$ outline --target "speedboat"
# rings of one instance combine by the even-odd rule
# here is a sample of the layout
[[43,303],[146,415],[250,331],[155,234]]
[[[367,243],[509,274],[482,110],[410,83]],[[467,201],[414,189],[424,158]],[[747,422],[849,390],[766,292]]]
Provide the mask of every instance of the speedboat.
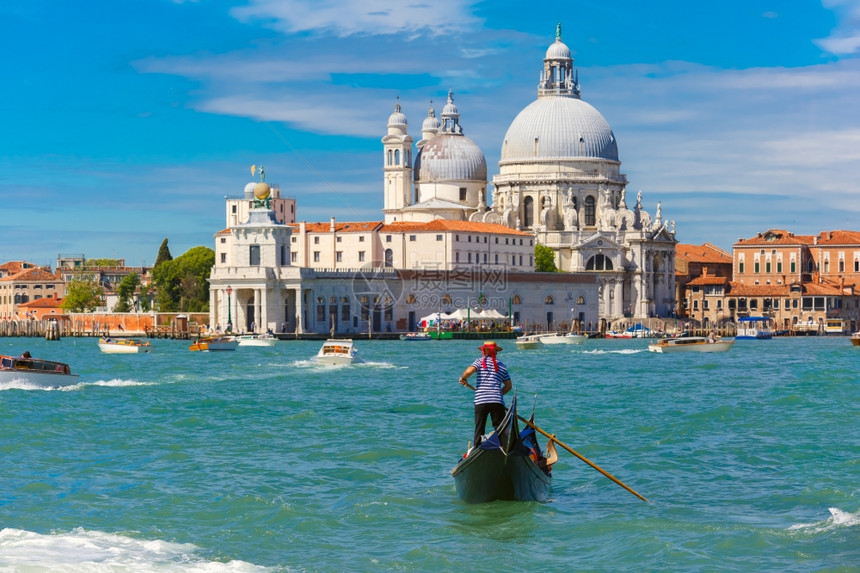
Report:
[[695,337],[688,336],[686,337],[664,338],[648,346],[649,351],[660,353],[693,352],[707,353],[726,352],[731,349],[734,343],[734,339]]
[[47,388],[63,387],[77,384],[79,376],[71,373],[68,365],[64,363],[34,358],[30,357],[28,352],[24,356],[16,357],[0,355],[0,383],[7,383],[17,381]]
[[637,323],[629,327],[624,331],[620,332],[613,330],[605,334],[605,338],[619,338],[623,339],[642,338],[648,338],[653,336],[651,329],[641,323]]
[[589,337],[585,334],[565,333],[551,333],[549,334],[540,335],[540,341],[544,344],[581,344]]
[[143,353],[147,353],[151,351],[151,346],[150,342],[137,339],[117,339],[109,337],[101,337],[98,342],[99,349],[105,353],[119,353],[124,354]]
[[773,321],[770,317],[758,316],[739,317],[737,324],[737,332],[736,339],[749,339],[756,340],[771,339],[773,336]]
[[229,351],[234,350],[238,347],[239,343],[234,336],[213,336],[199,339],[189,346],[189,351],[199,351],[203,352],[210,351]]
[[430,334],[424,333],[410,332],[412,333],[402,334],[400,336],[400,340],[405,341],[421,341],[432,340],[432,336]]
[[357,352],[353,345],[353,341],[349,339],[327,339],[316,356],[316,360],[320,363],[342,365],[347,365],[351,364],[355,361]]
[[860,332],[856,332],[851,335],[850,339],[853,346],[860,346]]
[[538,334],[532,334],[530,335],[524,335],[516,338],[515,343],[518,349],[534,349],[542,347],[542,335]]
[[240,346],[246,346],[269,347],[274,346],[278,340],[274,335],[267,333],[257,335],[253,334],[240,335],[236,337]]

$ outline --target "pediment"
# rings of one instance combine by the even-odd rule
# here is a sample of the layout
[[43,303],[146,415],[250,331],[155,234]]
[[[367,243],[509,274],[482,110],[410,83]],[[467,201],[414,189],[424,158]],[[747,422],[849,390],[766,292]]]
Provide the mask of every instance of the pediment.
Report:
[[594,235],[587,237],[577,245],[578,248],[584,250],[620,250],[624,248],[621,244],[614,239],[596,232]]

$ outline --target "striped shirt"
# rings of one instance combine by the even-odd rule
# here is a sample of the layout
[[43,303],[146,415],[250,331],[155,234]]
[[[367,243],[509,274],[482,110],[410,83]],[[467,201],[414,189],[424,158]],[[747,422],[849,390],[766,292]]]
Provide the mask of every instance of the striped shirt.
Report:
[[506,366],[501,361],[497,360],[498,371],[494,370],[492,358],[488,356],[486,359],[486,368],[484,368],[484,357],[478,358],[471,364],[476,370],[475,398],[474,403],[479,404],[497,403],[504,404],[502,392],[503,383],[510,379]]

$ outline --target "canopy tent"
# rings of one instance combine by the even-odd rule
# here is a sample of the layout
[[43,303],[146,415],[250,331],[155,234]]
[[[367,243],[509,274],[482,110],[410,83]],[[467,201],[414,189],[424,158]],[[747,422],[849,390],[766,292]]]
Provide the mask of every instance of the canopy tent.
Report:
[[438,312],[424,317],[419,320],[419,324],[428,324],[426,325],[434,324],[443,320],[447,320],[451,318],[450,316],[440,312]]
[[497,320],[504,319],[507,317],[498,311],[494,309],[486,309],[477,314],[473,313],[473,318],[480,320]]
[[453,312],[445,316],[450,319],[463,320],[476,317],[477,311],[471,311],[468,309],[458,309]]

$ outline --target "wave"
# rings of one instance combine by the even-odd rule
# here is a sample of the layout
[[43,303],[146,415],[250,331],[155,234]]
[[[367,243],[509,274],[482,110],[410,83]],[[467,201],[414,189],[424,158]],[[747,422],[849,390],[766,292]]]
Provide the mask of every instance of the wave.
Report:
[[828,508],[832,516],[822,521],[818,522],[793,525],[787,529],[791,531],[809,531],[815,533],[830,531],[842,527],[848,527],[860,525],[860,511],[853,513],[843,511],[837,508]]
[[225,562],[213,561],[199,555],[197,546],[160,540],[140,539],[120,534],[114,534],[77,528],[68,532],[55,532],[45,535],[18,529],[6,528],[0,531],[0,570],[23,570],[35,572],[78,572],[84,570],[91,572],[111,572],[122,570],[141,572],[215,572],[228,571],[236,573],[269,571],[267,568],[236,560]]
[[631,354],[639,354],[637,353],[647,352],[647,348],[643,349],[631,349],[627,349],[611,350],[603,350],[599,349],[591,350],[587,350],[583,351],[583,354],[592,354],[596,355],[609,354],[620,354],[624,355]]
[[90,383],[90,384],[95,386],[118,387],[143,386],[149,386],[156,385],[156,383],[150,382],[142,382],[134,380],[113,379],[111,380],[101,380]]

